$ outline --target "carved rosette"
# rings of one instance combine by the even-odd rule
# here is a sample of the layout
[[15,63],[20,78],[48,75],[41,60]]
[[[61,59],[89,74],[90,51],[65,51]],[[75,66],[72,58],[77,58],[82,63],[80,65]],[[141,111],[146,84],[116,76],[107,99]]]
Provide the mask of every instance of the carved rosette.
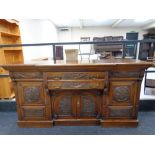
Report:
[[35,102],[39,101],[40,97],[40,91],[38,87],[26,87],[24,90],[24,97],[26,102]]
[[129,101],[130,95],[129,97],[130,90],[129,92],[129,87],[127,86],[118,86],[114,88],[114,92],[113,99],[114,100],[118,102],[120,102]]

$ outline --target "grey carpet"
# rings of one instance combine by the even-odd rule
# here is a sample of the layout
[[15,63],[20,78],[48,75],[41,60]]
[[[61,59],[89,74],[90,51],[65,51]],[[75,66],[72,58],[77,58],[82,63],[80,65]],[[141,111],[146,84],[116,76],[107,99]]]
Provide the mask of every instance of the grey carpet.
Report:
[[148,134],[147,135],[155,134],[155,112],[139,112],[139,120],[140,122],[138,127],[136,128],[102,128],[99,126],[56,126],[52,128],[18,128],[17,124],[16,123],[17,119],[17,115],[16,112],[0,112],[0,134],[3,135],[144,135]]

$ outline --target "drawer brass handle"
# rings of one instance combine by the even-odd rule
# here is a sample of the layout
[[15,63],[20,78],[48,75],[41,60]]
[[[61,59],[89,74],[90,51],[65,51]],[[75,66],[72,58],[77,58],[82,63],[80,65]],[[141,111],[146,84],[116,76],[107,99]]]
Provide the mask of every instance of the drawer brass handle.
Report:
[[61,88],[60,84],[59,86],[54,86],[55,89],[57,89]]
[[77,88],[79,88],[83,86],[81,85],[75,85],[72,87]]
[[98,88],[98,84],[92,84],[91,83],[90,88]]
[[57,80],[61,80],[63,78],[59,77],[55,77],[52,79]]
[[78,100],[77,105],[80,106],[80,102]]

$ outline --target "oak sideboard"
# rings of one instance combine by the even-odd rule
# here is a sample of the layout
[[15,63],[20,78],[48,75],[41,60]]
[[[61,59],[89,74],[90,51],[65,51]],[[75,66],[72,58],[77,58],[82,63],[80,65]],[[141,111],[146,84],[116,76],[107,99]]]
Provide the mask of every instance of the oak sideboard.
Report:
[[73,62],[57,61],[56,64],[51,61],[31,62],[22,64],[6,65],[2,67],[9,71],[11,79],[12,79],[16,97],[16,101],[18,117],[18,127],[52,127],[56,125],[99,125],[103,127],[135,127],[139,124],[137,118],[138,114],[139,100],[141,85],[145,69],[151,66],[152,64],[147,62],[130,59],[111,59],[109,60],[94,60],[87,62]]

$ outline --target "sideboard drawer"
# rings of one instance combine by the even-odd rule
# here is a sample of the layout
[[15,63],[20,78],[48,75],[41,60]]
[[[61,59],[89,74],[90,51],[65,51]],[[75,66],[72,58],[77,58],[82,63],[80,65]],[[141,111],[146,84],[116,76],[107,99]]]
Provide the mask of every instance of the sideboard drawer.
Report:
[[47,73],[47,77],[48,79],[57,80],[66,80],[73,79],[71,80],[77,79],[75,80],[80,79],[78,80],[82,79],[80,80],[84,79],[88,80],[89,79],[102,79],[106,77],[107,75],[107,73],[105,72],[49,72]]
[[73,90],[78,89],[104,89],[105,84],[105,80],[99,79],[97,80],[52,80],[48,81],[48,89],[52,90],[63,89],[75,89]]

